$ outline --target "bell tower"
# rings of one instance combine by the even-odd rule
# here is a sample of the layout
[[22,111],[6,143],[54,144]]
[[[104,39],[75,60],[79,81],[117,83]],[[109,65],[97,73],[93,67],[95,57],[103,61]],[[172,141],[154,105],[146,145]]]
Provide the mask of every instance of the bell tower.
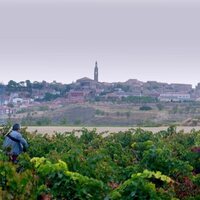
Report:
[[98,65],[96,60],[95,64],[94,73],[94,81],[98,82]]

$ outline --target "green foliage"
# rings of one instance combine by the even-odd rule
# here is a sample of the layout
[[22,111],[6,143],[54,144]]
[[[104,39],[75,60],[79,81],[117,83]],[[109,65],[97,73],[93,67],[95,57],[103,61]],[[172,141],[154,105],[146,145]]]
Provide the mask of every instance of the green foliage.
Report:
[[[153,200],[169,200],[173,198],[174,192],[172,189],[170,191],[170,185],[173,181],[172,179],[164,175],[160,172],[159,171],[155,172],[145,170],[141,173],[133,174],[130,179],[126,180],[124,183],[111,193],[110,197],[112,200],[119,199],[124,200],[135,199],[142,200],[146,199]],[[157,184],[158,186],[155,185]]]
[[[103,199],[106,190],[105,189],[104,184],[100,181],[90,178],[87,177],[75,172],[72,172],[68,171],[68,168],[66,163],[60,160],[59,159],[58,163],[53,164],[48,160],[43,157],[41,158],[35,158],[31,159],[31,162],[33,162],[37,172],[42,178],[40,184],[41,184],[40,188],[46,189],[49,188],[48,192],[56,199],[60,198],[71,199],[89,199]],[[45,183],[46,185],[47,187],[45,187]]]
[[1,127],[0,132],[0,134],[5,135],[9,133],[12,129],[12,126],[10,122],[7,123]]
[[200,146],[200,132],[199,130],[196,134],[196,138],[195,143],[196,146]]
[[45,105],[47,106],[39,106],[38,111],[48,111],[49,110],[49,106]]
[[44,117],[36,120],[36,125],[39,126],[44,126],[52,124],[51,123],[51,119],[47,117]]
[[122,102],[131,103],[154,103],[158,101],[158,99],[156,98],[145,96],[129,96],[127,97],[122,97]]
[[61,96],[57,94],[47,93],[45,93],[45,95],[43,99],[45,101],[50,101],[54,100],[59,97]]
[[[104,133],[98,134],[95,129],[90,131],[84,128],[79,131],[80,137],[76,136],[75,131],[63,133],[56,133],[51,136],[47,134],[43,135],[38,133],[28,133],[26,129],[21,130],[23,135],[28,141],[30,146],[28,152],[20,155],[18,164],[14,165],[8,162],[8,157],[0,150],[0,194],[7,199],[36,199],[45,195],[52,199],[72,199],[76,200],[83,199],[99,200],[106,199],[111,200],[118,199],[122,200],[135,199],[169,200],[181,199],[185,200],[192,199],[198,199],[200,192],[200,161],[199,132],[194,130],[189,133],[185,133],[182,131],[177,131],[175,126],[170,126],[167,130],[154,134],[152,132],[139,129],[131,129],[124,132],[112,133],[106,136]],[[4,138],[2,133],[0,139],[1,146]]]
[[159,111],[163,110],[164,109],[164,105],[160,103],[159,103],[156,105]]
[[138,109],[142,111],[148,111],[153,109],[149,106],[144,105],[146,106],[142,106]]
[[68,123],[68,121],[66,117],[63,117],[60,121],[60,123],[58,124],[63,125],[67,125]]
[[95,112],[96,115],[100,115],[104,116],[105,114],[105,112],[101,110],[97,109]]
[[37,194],[35,191],[37,183],[37,179],[35,175],[33,175],[31,170],[27,170],[21,173],[20,174],[16,172],[18,167],[4,160],[3,162],[1,159],[0,164],[0,196],[4,199],[18,199],[22,200],[31,199],[35,199],[37,198]]
[[74,125],[80,125],[81,124],[81,120],[80,119],[76,119],[78,120],[75,120]]

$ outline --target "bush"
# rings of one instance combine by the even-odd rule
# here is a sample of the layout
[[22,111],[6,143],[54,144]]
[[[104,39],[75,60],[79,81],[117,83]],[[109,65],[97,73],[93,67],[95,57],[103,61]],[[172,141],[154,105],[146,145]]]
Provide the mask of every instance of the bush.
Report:
[[153,109],[149,106],[142,106],[138,109],[142,111],[148,111]]

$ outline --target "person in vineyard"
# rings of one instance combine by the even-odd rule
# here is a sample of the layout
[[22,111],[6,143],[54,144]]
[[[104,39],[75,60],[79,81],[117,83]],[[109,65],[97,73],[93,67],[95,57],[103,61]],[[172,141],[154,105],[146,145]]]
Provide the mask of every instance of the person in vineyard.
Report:
[[9,157],[9,160],[13,162],[13,163],[17,163],[17,157],[23,152],[25,152],[28,147],[28,144],[26,140],[25,140],[20,132],[20,125],[18,124],[14,124],[12,128],[12,131],[7,134],[6,135],[3,143],[3,147],[6,151],[6,153]]

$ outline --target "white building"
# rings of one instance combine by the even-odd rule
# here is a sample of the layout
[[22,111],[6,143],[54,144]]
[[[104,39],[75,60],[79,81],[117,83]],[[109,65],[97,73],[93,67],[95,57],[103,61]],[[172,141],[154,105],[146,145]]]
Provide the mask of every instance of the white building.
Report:
[[164,94],[160,94],[160,96],[158,98],[160,101],[171,102],[188,101],[192,100],[191,99],[190,94],[178,93],[162,93]]
[[16,104],[21,103],[23,103],[25,101],[21,98],[13,98],[12,101],[12,103]]

